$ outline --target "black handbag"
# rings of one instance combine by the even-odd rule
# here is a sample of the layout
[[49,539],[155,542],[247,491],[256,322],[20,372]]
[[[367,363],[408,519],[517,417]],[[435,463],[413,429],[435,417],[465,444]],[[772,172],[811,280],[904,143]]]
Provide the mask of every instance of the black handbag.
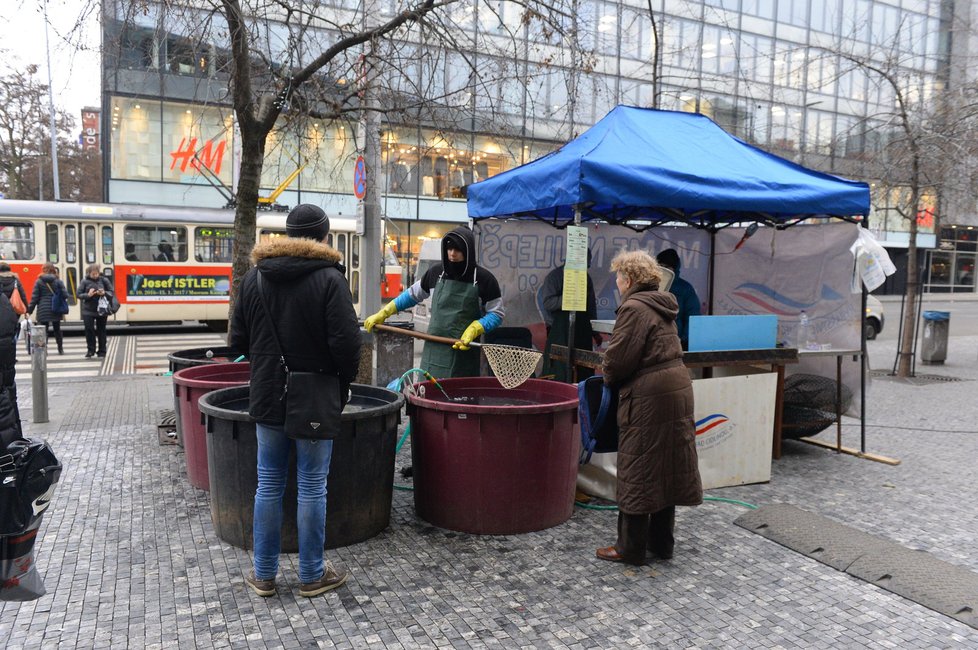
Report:
[[259,299],[280,352],[280,363],[285,373],[286,378],[282,396],[285,408],[285,431],[289,438],[327,440],[336,438],[341,430],[341,415],[343,408],[341,383],[339,376],[314,372],[289,370],[275,324],[265,300],[261,273],[259,270],[257,277]]

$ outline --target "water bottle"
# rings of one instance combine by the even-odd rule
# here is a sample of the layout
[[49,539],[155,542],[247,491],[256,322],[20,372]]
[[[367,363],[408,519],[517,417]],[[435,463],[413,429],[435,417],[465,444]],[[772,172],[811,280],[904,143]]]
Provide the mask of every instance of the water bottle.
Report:
[[796,337],[796,347],[800,350],[805,350],[812,349],[816,346],[812,336],[810,322],[806,312],[803,309],[800,314],[798,327]]

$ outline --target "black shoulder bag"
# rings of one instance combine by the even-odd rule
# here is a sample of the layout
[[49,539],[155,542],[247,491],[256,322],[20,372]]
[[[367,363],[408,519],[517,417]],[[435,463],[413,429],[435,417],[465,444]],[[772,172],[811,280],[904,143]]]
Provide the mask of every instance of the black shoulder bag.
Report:
[[257,272],[257,279],[259,299],[278,347],[280,355],[280,362],[286,377],[282,397],[285,407],[285,419],[284,428],[287,435],[295,439],[333,439],[341,432],[341,414],[343,409],[340,378],[337,376],[314,372],[290,371],[288,367],[274,321],[265,301],[261,272]]

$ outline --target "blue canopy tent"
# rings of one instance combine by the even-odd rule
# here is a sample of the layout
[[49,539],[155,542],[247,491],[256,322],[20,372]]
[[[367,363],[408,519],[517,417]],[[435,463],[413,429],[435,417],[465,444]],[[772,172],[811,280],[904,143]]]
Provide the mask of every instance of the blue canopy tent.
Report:
[[526,217],[541,219],[561,228],[573,222],[575,208],[580,209],[582,221],[597,219],[641,230],[668,222],[679,222],[714,230],[732,223],[757,222],[783,227],[811,217],[851,219],[868,216],[870,205],[869,185],[811,170],[763,151],[732,136],[704,115],[622,106],[617,106],[593,127],[552,154],[468,186],[468,216],[476,221],[487,218]]
[[[468,215],[474,222],[492,218],[538,219],[560,229],[576,222],[599,220],[640,231],[660,225],[681,223],[710,231],[714,238],[718,230],[734,224],[759,223],[782,229],[808,219],[838,219],[865,224],[870,208],[869,185],[812,170],[756,148],[731,135],[707,117],[698,114],[631,107],[619,105],[585,133],[549,155],[467,187]],[[710,249],[709,305],[713,311],[714,247]],[[863,402],[861,446],[865,452],[865,406]],[[863,400],[865,395],[865,365],[861,363],[860,378]],[[570,361],[573,365],[573,348],[569,345]],[[863,320],[866,299],[863,291]]]

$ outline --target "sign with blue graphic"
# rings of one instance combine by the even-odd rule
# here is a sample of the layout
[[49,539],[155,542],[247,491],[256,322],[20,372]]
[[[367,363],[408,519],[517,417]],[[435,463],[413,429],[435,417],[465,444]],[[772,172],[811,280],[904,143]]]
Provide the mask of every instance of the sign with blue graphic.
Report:
[[357,199],[363,199],[366,195],[366,177],[365,162],[362,156],[359,155],[355,163],[353,184],[354,188],[354,193]]

